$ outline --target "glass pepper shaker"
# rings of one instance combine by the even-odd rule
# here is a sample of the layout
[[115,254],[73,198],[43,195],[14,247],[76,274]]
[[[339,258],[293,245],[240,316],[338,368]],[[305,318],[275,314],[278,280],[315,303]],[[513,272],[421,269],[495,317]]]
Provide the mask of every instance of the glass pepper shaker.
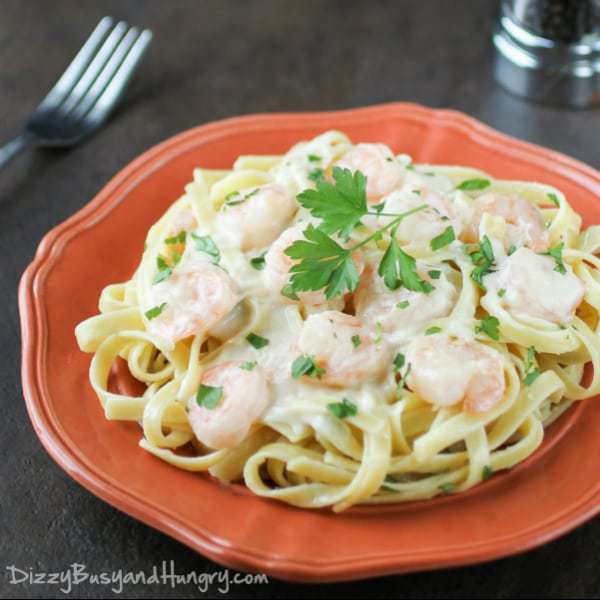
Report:
[[495,74],[498,82],[510,92],[536,102],[585,108],[600,104],[600,0],[502,0],[500,16],[494,38],[496,50]]

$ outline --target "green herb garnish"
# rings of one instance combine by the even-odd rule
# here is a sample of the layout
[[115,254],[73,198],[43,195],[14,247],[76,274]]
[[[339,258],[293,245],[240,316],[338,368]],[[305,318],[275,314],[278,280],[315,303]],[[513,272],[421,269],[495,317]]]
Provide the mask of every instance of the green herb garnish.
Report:
[[166,261],[160,254],[157,258],[157,265],[158,271],[154,278],[152,282],[153,285],[157,284],[165,280],[171,276],[173,268],[168,265]]
[[200,384],[196,396],[196,401],[198,405],[207,409],[211,410],[216,407],[223,395],[223,387],[214,387],[202,384]]
[[476,332],[482,332],[489,336],[492,339],[498,341],[499,339],[499,321],[496,317],[492,316],[487,316],[479,322],[479,324],[476,328]]
[[441,271],[439,270],[430,270],[429,269],[428,274],[431,278],[435,280],[439,279],[441,275]]
[[324,369],[317,366],[315,362],[314,357],[306,355],[301,355],[294,360],[291,369],[292,376],[295,380],[303,375],[305,375],[316,378],[320,378],[325,373]]
[[220,260],[220,252],[213,240],[210,236],[198,236],[193,233],[191,235],[194,241],[196,250],[203,252],[209,255],[211,259],[214,264],[218,264]]
[[251,332],[246,336],[246,340],[256,349],[261,349],[269,344],[269,340],[261,336]]
[[424,293],[428,293],[433,290],[433,286],[428,282],[420,278],[417,272],[415,259],[403,251],[398,244],[393,233],[389,245],[382,259],[378,268],[378,274],[383,277],[385,285],[391,290],[395,290],[402,285],[410,290]]
[[327,408],[332,414],[338,418],[342,419],[347,417],[351,417],[356,415],[358,410],[357,406],[345,398],[343,398],[342,402],[331,403],[327,404]]
[[308,156],[307,157],[310,162],[318,162],[322,160],[323,159],[319,156],[314,154],[308,154]]
[[399,353],[394,357],[393,362],[395,370],[398,371],[404,366],[405,362],[405,356],[401,353]]
[[403,309],[407,308],[409,305],[409,301],[407,300],[403,300],[405,301],[401,301],[396,304],[396,308]]
[[244,370],[251,371],[257,366],[257,362],[255,361],[247,361],[240,365],[240,368]]
[[170,245],[177,244],[181,244],[185,243],[186,239],[186,232],[187,231],[183,230],[178,234],[176,235],[165,239],[165,243]]
[[481,190],[486,188],[492,184],[489,180],[480,178],[475,178],[473,179],[465,180],[455,187],[456,189],[464,191],[470,191]]
[[148,320],[151,320],[155,318],[161,314],[164,309],[167,303],[163,303],[159,305],[152,308],[145,312],[145,315]]
[[442,492],[447,494],[453,492],[456,488],[456,484],[451,482],[447,482],[438,486],[439,488]]
[[437,326],[433,326],[425,330],[425,335],[431,335],[436,334],[441,332],[443,330],[439,327]]
[[538,367],[536,367],[534,362],[535,356],[535,351],[534,347],[528,347],[524,370],[525,377],[524,382],[526,386],[531,386],[541,373]]
[[[359,171],[353,172],[334,166],[333,173],[334,184],[319,179],[315,190],[307,189],[297,196],[299,203],[310,211],[313,216],[322,220],[318,227],[310,224],[304,232],[304,239],[295,242],[284,251],[286,255],[299,262],[290,269],[290,282],[293,292],[325,290],[326,299],[357,289],[359,275],[351,257],[353,252],[370,242],[382,239],[382,233],[392,228],[392,239],[378,271],[386,274],[386,282],[396,287],[403,282],[410,290],[431,291],[431,285],[417,278],[410,284],[410,273],[405,274],[408,282],[396,272],[407,268],[410,272],[410,261],[415,261],[400,250],[393,235],[400,222],[407,216],[425,209],[426,205],[398,214],[371,211],[366,201],[366,177]],[[393,217],[388,224],[349,248],[344,248],[329,236],[336,234],[346,239],[360,223],[360,218],[368,214]]]
[[250,259],[250,263],[252,267],[256,270],[262,270],[265,266],[265,254],[267,253],[264,253],[259,256]]
[[475,267],[471,273],[471,278],[481,287],[485,290],[485,287],[482,280],[484,276],[491,272],[495,259],[491,243],[487,235],[485,235],[480,242],[477,250],[469,255]]
[[482,480],[484,481],[488,479],[492,476],[493,472],[493,470],[491,466],[487,465],[483,467],[482,474]]
[[563,275],[567,272],[564,264],[562,256],[562,252],[564,247],[564,243],[563,242],[545,252],[540,254],[545,255],[552,257],[556,263],[554,270]]
[[548,193],[547,196],[554,205],[558,208],[560,207],[560,203],[559,199],[557,195],[553,193]]
[[356,348],[360,346],[362,342],[360,335],[356,334],[351,337],[352,345],[353,343],[354,348]]
[[452,226],[447,227],[443,233],[437,236],[430,241],[430,246],[433,251],[436,251],[450,244],[456,239],[454,231]]
[[325,182],[325,173],[323,169],[321,168],[316,168],[311,171],[308,175],[308,179],[318,184],[320,182]]

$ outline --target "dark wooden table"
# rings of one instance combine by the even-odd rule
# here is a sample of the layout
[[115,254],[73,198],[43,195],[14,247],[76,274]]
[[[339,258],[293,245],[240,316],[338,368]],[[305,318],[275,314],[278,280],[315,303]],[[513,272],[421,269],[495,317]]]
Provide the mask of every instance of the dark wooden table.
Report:
[[[151,570],[152,566],[173,559],[177,572],[217,572],[221,567],[100,501],[69,478],[45,453],[32,430],[21,396],[19,329],[16,302],[16,285],[43,234],[87,203],[112,175],[148,147],[188,127],[223,117],[253,112],[333,109],[402,100],[462,110],[505,132],[559,150],[599,167],[600,113],[559,110],[526,104],[506,94],[493,83],[491,37],[496,2],[468,0],[421,0],[377,2],[273,0],[267,1],[217,0],[189,2],[180,0],[50,1],[0,0],[0,140],[7,140],[71,58],[101,16],[109,14],[153,29],[156,35],[151,51],[124,104],[105,128],[81,148],[63,153],[29,152],[0,173],[0,566],[3,571],[0,587],[1,597],[60,597],[59,585],[11,585],[6,566],[46,573],[66,570],[71,563],[85,564],[90,572]],[[597,597],[600,592],[600,520],[596,519],[561,539],[530,553],[480,566],[326,586],[299,586],[272,580],[267,586],[232,586],[229,597],[457,597]],[[126,585],[121,597],[195,597],[201,594],[195,586]],[[111,596],[109,586],[82,584],[73,589],[74,596],[96,598]],[[207,597],[218,597],[218,583],[209,586]]]

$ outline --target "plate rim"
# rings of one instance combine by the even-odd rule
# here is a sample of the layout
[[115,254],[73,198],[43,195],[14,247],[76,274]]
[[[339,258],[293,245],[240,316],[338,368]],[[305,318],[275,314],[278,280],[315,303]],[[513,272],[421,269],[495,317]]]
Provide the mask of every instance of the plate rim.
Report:
[[[536,531],[509,536],[499,544],[498,538],[441,557],[432,550],[413,551],[408,555],[385,554],[342,559],[339,563],[324,564],[256,551],[217,538],[197,525],[192,533],[190,525],[182,525],[174,516],[151,505],[149,501],[129,493],[89,467],[75,449],[68,447],[61,438],[60,425],[47,412],[43,398],[44,380],[41,360],[46,330],[42,294],[38,293],[44,276],[60,257],[62,250],[69,241],[108,215],[126,197],[128,188],[167,162],[170,155],[183,153],[199,136],[206,142],[227,132],[258,130],[293,120],[296,126],[304,120],[313,124],[319,119],[389,116],[391,112],[409,113],[418,118],[442,122],[466,131],[480,143],[491,145],[501,144],[513,155],[526,157],[528,163],[545,164],[549,161],[566,176],[578,175],[577,183],[592,190],[600,188],[600,173],[577,159],[506,135],[473,118],[454,110],[427,108],[416,104],[396,102],[334,111],[263,113],[222,119],[181,132],[150,148],[125,166],[79,211],[49,231],[43,238],[30,265],[24,271],[19,286],[19,307],[22,347],[22,387],[28,413],[37,436],[54,461],[74,479],[94,494],[118,509],[228,567],[266,573],[282,579],[309,582],[339,581],[479,563],[530,550],[563,535],[600,512],[600,487],[596,488],[576,505],[558,513],[551,522],[538,525]],[[143,167],[158,159],[149,172]]]

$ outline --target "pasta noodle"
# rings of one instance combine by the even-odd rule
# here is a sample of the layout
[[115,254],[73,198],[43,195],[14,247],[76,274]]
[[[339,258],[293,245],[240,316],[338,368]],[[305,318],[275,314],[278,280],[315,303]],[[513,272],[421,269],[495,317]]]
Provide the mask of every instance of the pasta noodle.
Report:
[[[230,170],[196,169],[184,193],[149,231],[141,261],[130,281],[107,286],[100,295],[99,313],[78,325],[76,335],[81,351],[93,353],[89,379],[108,420],[138,421],[142,432],[140,447],[179,469],[207,473],[225,483],[241,481],[255,494],[305,508],[331,507],[338,512],[356,504],[382,504],[425,499],[469,489],[495,473],[520,463],[541,445],[545,428],[574,403],[600,392],[600,345],[598,336],[600,299],[600,226],[581,230],[581,219],[558,189],[539,183],[498,180],[468,167],[413,164],[407,155],[394,156],[384,144],[353,144],[343,133],[332,131],[298,144],[283,156],[240,156]],[[140,397],[125,396],[109,389],[109,376],[117,358],[126,361],[131,376],[147,386]],[[348,210],[338,210],[339,228],[332,215],[336,202],[349,201]],[[592,364],[591,382],[583,386],[584,365]],[[351,222],[351,211],[363,210],[363,216]]]

